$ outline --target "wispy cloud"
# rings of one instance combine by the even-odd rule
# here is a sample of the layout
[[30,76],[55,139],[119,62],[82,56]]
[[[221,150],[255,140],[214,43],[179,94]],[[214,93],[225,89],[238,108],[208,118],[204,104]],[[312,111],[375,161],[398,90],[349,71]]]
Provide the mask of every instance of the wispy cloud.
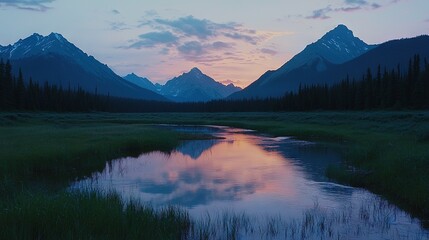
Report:
[[110,22],[110,29],[117,31],[125,30],[130,29],[130,25],[129,27],[126,23],[122,22]]
[[320,9],[314,10],[312,14],[306,17],[308,19],[322,19],[320,20],[328,19],[331,17],[327,15],[328,13],[332,12],[332,9],[329,5],[328,7]]
[[163,31],[165,32],[151,32],[139,35],[139,40],[130,45],[129,48],[134,48],[138,49],[145,48],[152,48],[159,45],[171,46],[176,44],[179,38],[168,31]]
[[264,48],[260,49],[261,52],[265,54],[267,54],[273,56],[277,54],[278,52],[275,50],[267,48]]
[[55,0],[0,0],[0,7],[3,6],[15,7],[15,8],[23,10],[38,11],[42,12],[47,10],[51,8],[45,5],[48,4],[54,1]]
[[[198,62],[202,64],[229,59],[241,60],[244,59],[236,55],[227,55],[227,52],[236,52],[237,48],[247,45],[257,45],[275,36],[281,35],[280,33],[264,31],[259,31],[247,28],[240,24],[235,22],[223,23],[217,23],[207,19],[201,19],[190,16],[182,17],[175,19],[165,19],[161,18],[155,13],[153,13],[153,18],[148,17],[146,13],[138,28],[150,31],[139,36],[139,39],[133,41],[131,45],[125,48],[145,49],[157,49],[161,55],[174,54],[186,60]],[[120,25],[114,27],[122,27]]]
[[364,5],[366,5],[369,3],[365,0],[345,0],[345,3],[348,4]]
[[192,16],[188,16],[173,20],[157,19],[153,20],[158,24],[170,27],[176,32],[185,34],[187,36],[194,36],[200,39],[206,39],[212,37],[214,37],[218,35],[220,31],[225,30],[230,30],[235,27],[232,25],[215,23],[209,20],[205,19],[197,19]]
[[[344,0],[343,4],[338,6],[336,6],[328,5],[327,7],[314,10],[311,15],[306,16],[307,19],[316,19],[323,20],[331,18],[330,13],[337,12],[341,12],[348,13],[363,10],[372,10],[377,9],[383,7],[381,4],[375,3],[371,3],[365,0]],[[395,3],[399,1],[400,0],[394,0],[392,1],[396,1],[391,3]]]

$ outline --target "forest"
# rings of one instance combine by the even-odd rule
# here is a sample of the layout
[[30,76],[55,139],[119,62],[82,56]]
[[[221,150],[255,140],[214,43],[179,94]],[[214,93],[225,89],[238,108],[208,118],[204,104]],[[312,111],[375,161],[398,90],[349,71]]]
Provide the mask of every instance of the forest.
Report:
[[92,93],[86,92],[80,88],[73,89],[69,87],[65,89],[61,86],[49,85],[46,81],[43,85],[31,80],[25,81],[23,73],[20,69],[17,77],[13,75],[11,62],[0,60],[0,111],[42,111],[65,112],[88,112],[92,111],[111,112],[258,112],[335,110],[427,109],[429,109],[429,64],[426,59],[421,59],[419,55],[415,55],[409,61],[407,71],[401,71],[402,67],[398,65],[395,69],[381,69],[380,65],[375,73],[369,69],[358,79],[347,77],[339,83],[307,86],[300,86],[298,92],[290,92],[279,98],[232,100],[225,99],[206,102],[185,103],[169,102],[160,102],[121,98],[110,96],[99,95],[96,91]]

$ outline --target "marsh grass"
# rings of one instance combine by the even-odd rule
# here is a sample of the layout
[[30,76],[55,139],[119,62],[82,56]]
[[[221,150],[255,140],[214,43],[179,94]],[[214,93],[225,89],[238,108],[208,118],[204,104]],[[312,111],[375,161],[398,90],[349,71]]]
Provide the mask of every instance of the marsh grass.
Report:
[[[371,208],[361,208],[359,215],[368,226],[359,225],[349,229],[346,233],[338,232],[332,227],[341,224],[351,224],[347,210],[336,214],[323,211],[312,211],[305,213],[302,220],[286,221],[276,217],[260,222],[243,214],[227,214],[220,217],[208,217],[198,222],[190,222],[185,212],[172,208],[158,211],[135,202],[124,204],[115,193],[105,195],[95,192],[77,193],[63,192],[64,187],[72,181],[102,170],[108,160],[127,155],[137,155],[143,152],[155,150],[169,151],[179,144],[180,139],[192,139],[193,137],[155,128],[146,124],[213,124],[252,129],[277,136],[289,136],[341,146],[346,160],[342,167],[330,167],[327,172],[328,176],[355,186],[361,186],[381,194],[422,219],[429,219],[429,112],[315,112],[311,113],[224,113],[208,114],[204,113],[122,114],[93,113],[83,114],[19,113],[0,113],[0,208],[0,224],[9,231],[0,231],[0,239],[56,239],[61,233],[62,238],[94,239],[117,238],[140,239],[178,239],[186,233],[187,239],[241,239],[245,236],[256,235],[256,239],[310,239],[314,236],[318,239],[341,239],[348,234],[359,236],[370,226],[384,229],[390,226],[384,216]],[[406,239],[420,239],[410,234]]]
[[191,222],[187,213],[183,210],[173,207],[167,207],[155,210],[151,206],[147,206],[137,201],[124,202],[116,193],[103,193],[95,191],[76,191],[72,192],[63,192],[55,194],[21,193],[12,200],[14,202],[0,204],[0,223],[2,227],[0,234],[0,239],[179,239],[186,234]]
[[19,123],[7,126],[0,126],[0,172],[4,178],[25,181],[70,181],[103,169],[106,162],[114,158],[126,155],[136,156],[144,152],[152,150],[171,151],[179,142],[180,136],[170,131],[156,129],[140,124],[126,124],[68,123],[48,122],[42,123]]
[[402,217],[400,212],[396,207],[391,205],[381,198],[375,197],[363,201],[355,206],[346,206],[340,209],[323,209],[316,202],[313,207],[303,212],[302,217],[291,219],[280,215],[276,216],[251,216],[244,213],[236,213],[232,211],[221,212],[213,215],[208,214],[204,215],[198,220],[192,222],[191,226],[186,239],[226,239],[230,240],[239,239],[291,239],[295,240],[308,239],[375,239],[391,239],[424,240],[429,239],[429,232],[418,228],[413,229],[408,226],[402,226],[397,222]]
[[266,113],[171,113],[140,115],[129,115],[130,118],[139,119],[147,123],[207,124],[223,125],[251,129],[277,136],[289,136],[336,146],[342,150],[345,161],[343,167],[332,166],[327,171],[327,176],[343,183],[366,188],[374,192],[381,194],[402,208],[421,218],[428,228],[429,214],[429,112],[402,111],[404,112],[322,112]]

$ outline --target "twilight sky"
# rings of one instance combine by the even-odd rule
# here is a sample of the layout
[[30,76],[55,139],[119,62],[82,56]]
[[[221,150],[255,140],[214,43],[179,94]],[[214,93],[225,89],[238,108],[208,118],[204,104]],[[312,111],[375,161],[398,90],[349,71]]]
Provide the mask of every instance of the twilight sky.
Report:
[[51,32],[58,32],[85,52],[110,66],[116,73],[122,76],[132,72],[147,77],[153,81],[162,83],[197,66],[204,72],[217,80],[225,83],[231,81],[242,87],[247,86],[267,70],[278,68],[308,44],[317,40],[325,33],[341,23],[346,25],[360,38],[368,43],[379,43],[392,39],[416,36],[429,33],[429,0],[265,0],[219,0],[215,1],[193,0],[174,1],[170,0],[128,0],[124,1],[116,0],[0,0],[0,20],[2,24],[0,39],[0,45],[9,45],[36,32],[46,36]]

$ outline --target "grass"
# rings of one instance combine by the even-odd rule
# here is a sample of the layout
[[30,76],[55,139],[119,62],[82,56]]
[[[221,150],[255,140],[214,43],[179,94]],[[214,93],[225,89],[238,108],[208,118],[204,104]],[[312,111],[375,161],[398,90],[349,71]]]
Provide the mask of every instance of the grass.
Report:
[[[17,219],[15,230],[7,232],[17,237],[30,238],[49,238],[36,220],[27,225],[18,219],[31,219],[39,216],[48,223],[51,216],[31,209],[46,209],[48,214],[52,205],[51,215],[58,211],[69,211],[60,207],[73,209],[71,202],[87,198],[93,199],[89,204],[94,208],[93,212],[87,208],[88,214],[93,214],[93,221],[103,221],[108,217],[101,214],[103,210],[111,212],[110,205],[121,204],[111,194],[105,197],[64,193],[62,189],[70,181],[87,176],[93,172],[102,170],[108,160],[125,155],[135,155],[145,151],[158,150],[169,151],[179,144],[181,139],[206,138],[208,136],[197,136],[181,135],[152,127],[146,124],[215,124],[252,129],[277,136],[294,136],[301,139],[317,141],[341,146],[346,161],[342,167],[330,167],[327,172],[328,176],[348,184],[367,188],[388,198],[402,208],[423,220],[429,219],[429,148],[429,112],[409,112],[323,112],[301,113],[215,113],[112,114],[102,113],[79,114],[23,113],[0,113],[0,193],[3,197],[0,201],[0,221],[7,222],[11,219]],[[128,210],[127,204],[117,205],[116,217],[125,222],[115,222],[119,228],[112,228],[112,237],[128,228],[133,232],[132,227],[125,224]],[[98,234],[98,226],[84,231],[93,238],[102,238],[107,235]],[[65,223],[76,224],[80,221],[78,215],[69,215]],[[182,219],[181,214],[177,214],[178,229],[187,224],[186,217]],[[239,222],[231,220],[227,231],[235,231]],[[202,235],[210,233],[207,227],[198,230]],[[27,235],[40,229],[42,235]],[[81,238],[72,231],[70,237]],[[155,233],[158,225],[152,223]],[[159,216],[159,212],[153,211],[154,216]],[[138,209],[138,204],[129,209]],[[177,234],[169,237],[177,239]],[[20,208],[27,211],[19,212]],[[143,221],[153,221],[149,218]]]
[[114,193],[105,194],[92,191],[71,193],[64,190],[71,181],[91,175],[94,171],[102,171],[108,161],[122,156],[137,155],[152,150],[170,151],[178,145],[181,139],[207,138],[209,136],[181,134],[145,125],[118,121],[110,123],[99,122],[93,115],[31,114],[7,113],[0,115],[0,227],[0,239],[170,239],[176,239],[187,230],[190,221],[186,212],[175,208],[168,208],[157,210],[138,202],[125,203]]
[[278,136],[292,136],[302,139],[323,142],[340,146],[346,161],[342,167],[332,167],[328,169],[327,175],[332,178],[344,183],[369,189],[384,196],[412,214],[422,219],[429,228],[429,167],[429,112],[411,112],[321,112],[299,113],[232,113],[210,114],[154,114],[142,117],[141,121],[149,122],[194,124],[198,123],[211,124],[218,124],[252,129]]
[[397,209],[388,204],[383,200],[377,197],[365,199],[360,203],[353,206],[344,206],[344,208],[332,210],[321,208],[316,202],[313,207],[303,212],[302,217],[294,219],[287,219],[281,216],[250,216],[244,213],[221,212],[212,216],[208,215],[204,216],[199,220],[191,224],[190,229],[187,235],[188,239],[295,239],[299,240],[304,239],[407,239],[420,240],[429,238],[428,233],[420,229],[402,228],[393,222],[400,217]]
[[122,199],[115,193],[104,194],[92,191],[84,192],[63,192],[56,194],[37,194],[28,196],[29,193],[22,193],[14,199],[12,203],[4,203],[0,212],[0,224],[3,228],[0,232],[0,239],[179,239],[186,234],[192,221],[185,211],[172,207],[167,207],[163,209],[155,210],[150,206],[146,206],[138,202],[129,202],[124,204]]

